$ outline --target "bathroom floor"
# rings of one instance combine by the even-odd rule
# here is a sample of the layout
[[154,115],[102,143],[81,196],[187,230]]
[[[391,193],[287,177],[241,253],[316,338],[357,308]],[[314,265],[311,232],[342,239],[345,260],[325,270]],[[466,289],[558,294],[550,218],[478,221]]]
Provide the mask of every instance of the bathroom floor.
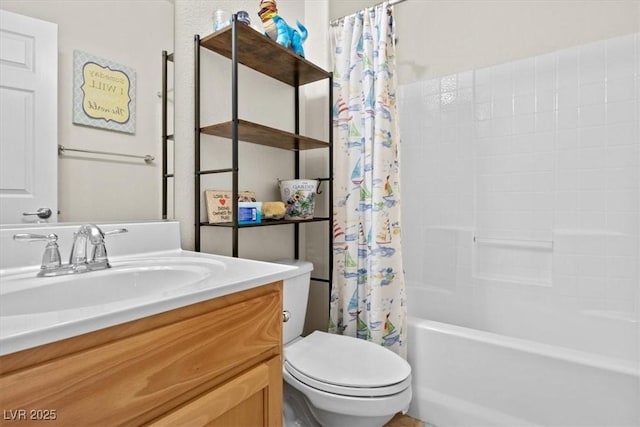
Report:
[[421,421],[414,418],[407,416],[409,415],[396,414],[396,416],[387,423],[384,427],[425,427],[425,423]]

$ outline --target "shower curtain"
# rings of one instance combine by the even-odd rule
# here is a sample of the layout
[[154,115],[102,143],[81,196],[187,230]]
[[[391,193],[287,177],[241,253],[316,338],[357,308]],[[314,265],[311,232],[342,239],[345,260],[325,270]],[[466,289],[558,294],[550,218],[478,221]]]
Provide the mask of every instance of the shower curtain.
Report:
[[330,308],[329,331],[365,339],[382,345],[406,358],[406,300],[400,241],[400,197],[398,159],[399,137],[396,102],[395,51],[395,31],[392,6],[384,3],[337,20],[331,23],[330,32],[334,57],[334,91],[333,120],[334,142],[334,204],[333,208],[334,256],[334,269]]

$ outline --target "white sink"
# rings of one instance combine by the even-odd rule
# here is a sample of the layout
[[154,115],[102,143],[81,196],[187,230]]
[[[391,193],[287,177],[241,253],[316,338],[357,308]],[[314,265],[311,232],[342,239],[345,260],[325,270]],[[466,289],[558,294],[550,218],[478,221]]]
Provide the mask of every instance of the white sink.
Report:
[[79,224],[12,226],[0,226],[0,356],[150,316],[189,305],[201,303],[219,297],[292,277],[297,274],[297,268],[285,265],[182,250],[180,246],[179,222],[173,221],[97,224],[105,231],[126,227],[130,232],[106,240],[112,269],[55,277],[37,277],[44,247],[34,244],[14,241],[13,236],[20,233],[57,234],[63,260],[67,258]]
[[111,269],[49,278],[34,277],[33,272],[21,273],[3,278],[3,290],[0,294],[0,317],[35,314],[73,310],[96,306],[104,306],[114,303],[126,302],[130,303],[142,298],[149,301],[179,293],[188,289],[193,291],[197,286],[216,277],[222,278],[226,269],[225,264],[219,261],[192,257],[163,257],[152,259],[141,259],[115,263]]

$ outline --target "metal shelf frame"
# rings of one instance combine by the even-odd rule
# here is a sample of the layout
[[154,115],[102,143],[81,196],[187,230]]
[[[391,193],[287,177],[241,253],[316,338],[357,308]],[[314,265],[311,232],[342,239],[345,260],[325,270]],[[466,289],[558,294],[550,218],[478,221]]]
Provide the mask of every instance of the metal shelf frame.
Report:
[[173,135],[168,135],[168,62],[173,62],[174,59],[173,54],[170,54],[166,51],[162,51],[162,86],[161,90],[162,108],[162,179],[162,219],[167,219],[168,205],[168,179],[174,179],[174,174],[168,172],[168,141],[173,139]]
[[[313,279],[331,284],[333,265],[333,236],[332,217],[333,195],[333,161],[332,96],[333,74],[325,71],[238,21],[233,14],[230,26],[201,39],[199,35],[194,35],[194,70],[195,74],[194,95],[194,206],[195,250],[201,251],[201,228],[209,226],[232,228],[232,256],[237,257],[239,250],[239,229],[281,225],[294,225],[294,257],[299,259],[300,223],[327,222],[329,242],[328,279]],[[201,176],[209,174],[232,173],[232,200],[237,200],[239,191],[239,156],[238,147],[240,141],[294,151],[294,179],[300,179],[300,150],[311,149],[329,149],[328,176],[319,180],[328,182],[328,216],[318,216],[311,220],[294,221],[290,220],[266,220],[259,224],[239,224],[237,208],[232,211],[232,221],[228,223],[210,224],[201,220],[201,212],[203,193],[201,186]],[[294,117],[294,132],[291,133],[240,120],[238,110],[238,67],[239,63],[293,87]],[[201,51],[202,47],[229,58],[231,62],[231,121],[203,127],[200,119],[201,107]],[[300,87],[306,83],[328,79],[329,140],[326,142],[300,135]],[[201,137],[202,133],[229,138],[232,144],[230,168],[201,170]],[[267,64],[259,57],[265,53],[271,56]]]

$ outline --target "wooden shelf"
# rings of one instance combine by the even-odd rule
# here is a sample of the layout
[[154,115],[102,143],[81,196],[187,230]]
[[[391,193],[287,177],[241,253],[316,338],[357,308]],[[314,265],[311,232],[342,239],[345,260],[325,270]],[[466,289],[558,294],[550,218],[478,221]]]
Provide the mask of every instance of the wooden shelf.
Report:
[[[238,33],[238,62],[257,71],[294,87],[329,78],[330,73],[303,58],[248,26],[239,23],[237,27]],[[218,53],[230,59],[232,54],[232,29],[230,25],[200,40],[200,46]]]
[[[211,224],[201,219],[202,186],[200,179],[203,175],[226,173],[232,174],[232,191],[238,191],[239,165],[238,145],[239,141],[275,148],[294,151],[295,177],[300,175],[299,151],[319,148],[329,149],[329,176],[333,168],[333,137],[330,117],[327,123],[329,127],[328,140],[322,140],[299,135],[300,111],[299,87],[312,82],[326,81],[328,86],[328,107],[331,108],[333,75],[258,32],[234,19],[228,26],[201,39],[197,34],[194,38],[195,55],[194,59],[195,71],[194,98],[196,102],[195,127],[195,156],[197,160],[195,171],[195,250],[200,252],[201,227],[222,227],[230,230],[232,239],[232,256],[237,257],[239,250],[239,229],[292,224],[295,228],[294,256],[298,257],[299,245],[299,224],[323,222],[328,225],[329,242],[332,242],[331,216],[318,217],[308,220],[264,220],[258,224],[239,224],[231,222]],[[244,66],[294,88],[295,122],[294,133],[240,119],[237,108],[238,94],[238,63]],[[200,119],[201,91],[201,56],[204,48],[231,60],[231,120],[204,126]],[[200,164],[202,134],[228,139],[234,151],[231,167],[222,169],[202,170]],[[333,188],[329,187],[329,202],[333,196]],[[331,177],[320,180],[332,182]]]
[[[283,149],[296,151],[320,148],[327,148],[329,143],[316,139],[303,136],[247,121],[243,120],[239,120],[238,133],[238,140]],[[201,128],[201,132],[210,135],[232,139],[232,121],[221,123]]]
[[[269,226],[306,223],[314,222],[329,221],[329,218],[325,217],[315,217],[308,220],[284,220],[286,219],[274,220],[270,219],[264,220],[260,223],[256,224],[239,224],[238,227],[241,228]],[[233,223],[229,222],[221,223],[215,223],[201,222],[200,225],[203,226],[226,227],[233,227]]]

